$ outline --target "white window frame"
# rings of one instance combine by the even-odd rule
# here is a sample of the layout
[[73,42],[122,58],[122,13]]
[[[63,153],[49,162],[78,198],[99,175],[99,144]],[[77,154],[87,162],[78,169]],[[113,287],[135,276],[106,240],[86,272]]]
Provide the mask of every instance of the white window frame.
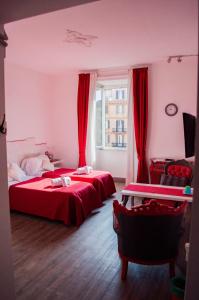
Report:
[[[124,84],[122,84],[118,87],[112,86],[102,86],[101,84],[97,84],[96,90],[101,90],[102,96],[102,135],[102,145],[100,146],[96,146],[97,149],[104,150],[109,150],[118,151],[116,150],[122,151],[126,151],[127,149],[128,148],[116,147],[107,147],[106,144],[106,119],[105,102],[106,104],[105,90],[115,89],[114,88],[119,91],[119,98],[117,99],[116,97],[116,93],[115,91],[115,96],[116,100],[123,100],[122,99],[124,98],[120,99],[120,93],[122,90],[127,88],[128,89],[128,83]],[[120,80],[124,79],[124,77],[122,78],[116,78]],[[123,113],[123,108],[122,106],[122,112],[120,113]],[[128,90],[127,91],[127,96],[128,94]],[[125,79],[127,79],[126,77]],[[124,94],[125,96],[125,93]],[[112,96],[113,98],[113,95]]]

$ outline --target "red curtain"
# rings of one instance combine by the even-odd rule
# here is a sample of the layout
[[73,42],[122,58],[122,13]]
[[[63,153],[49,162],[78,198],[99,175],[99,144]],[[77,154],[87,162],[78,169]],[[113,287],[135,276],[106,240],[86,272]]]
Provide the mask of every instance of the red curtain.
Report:
[[148,115],[148,68],[139,68],[133,70],[133,84],[134,106],[134,121],[135,133],[136,145],[138,157],[138,165],[137,182],[142,183],[149,183],[148,169],[146,159],[146,141],[147,137]]
[[87,134],[88,114],[88,110],[89,94],[90,78],[90,74],[79,74],[78,95],[77,107],[78,119],[78,131],[79,151],[79,167],[85,166],[86,164],[86,140]]

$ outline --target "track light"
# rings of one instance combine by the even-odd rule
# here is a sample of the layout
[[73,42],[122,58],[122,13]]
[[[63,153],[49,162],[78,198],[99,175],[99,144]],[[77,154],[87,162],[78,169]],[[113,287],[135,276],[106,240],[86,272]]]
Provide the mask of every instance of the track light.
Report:
[[167,60],[168,64],[169,63],[173,60],[171,59],[176,59],[178,63],[182,62],[182,58],[190,57],[195,56],[199,56],[195,54],[188,54],[186,55],[181,55],[169,56]]
[[177,62],[180,62],[178,63],[182,62],[182,57],[180,56],[178,57],[177,58]]
[[172,58],[171,57],[170,55],[167,60],[168,63],[170,63]]
[[167,60],[168,63],[171,63],[172,59],[176,59],[178,63],[182,62],[182,56],[169,56]]

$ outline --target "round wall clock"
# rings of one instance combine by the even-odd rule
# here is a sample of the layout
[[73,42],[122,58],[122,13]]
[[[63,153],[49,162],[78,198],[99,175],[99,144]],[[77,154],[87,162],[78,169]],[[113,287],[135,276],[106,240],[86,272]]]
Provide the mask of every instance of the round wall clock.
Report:
[[178,109],[177,105],[173,103],[168,103],[170,104],[166,105],[165,109],[165,113],[169,116],[173,116],[177,114],[178,110]]

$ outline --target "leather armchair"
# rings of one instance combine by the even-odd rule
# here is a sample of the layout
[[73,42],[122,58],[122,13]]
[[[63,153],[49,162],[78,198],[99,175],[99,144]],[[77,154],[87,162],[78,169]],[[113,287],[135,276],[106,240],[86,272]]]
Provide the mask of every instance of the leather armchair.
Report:
[[122,262],[122,268],[121,279],[125,281],[127,274],[128,266],[128,262],[132,262],[136,263],[149,265],[154,264],[162,264],[169,263],[170,269],[170,275],[172,278],[175,274],[175,261],[177,256],[179,240],[183,232],[182,226],[181,224],[187,202],[184,202],[176,208],[160,204],[153,200],[148,203],[128,209],[115,200],[113,204],[113,227],[117,235],[118,241],[118,252]]

